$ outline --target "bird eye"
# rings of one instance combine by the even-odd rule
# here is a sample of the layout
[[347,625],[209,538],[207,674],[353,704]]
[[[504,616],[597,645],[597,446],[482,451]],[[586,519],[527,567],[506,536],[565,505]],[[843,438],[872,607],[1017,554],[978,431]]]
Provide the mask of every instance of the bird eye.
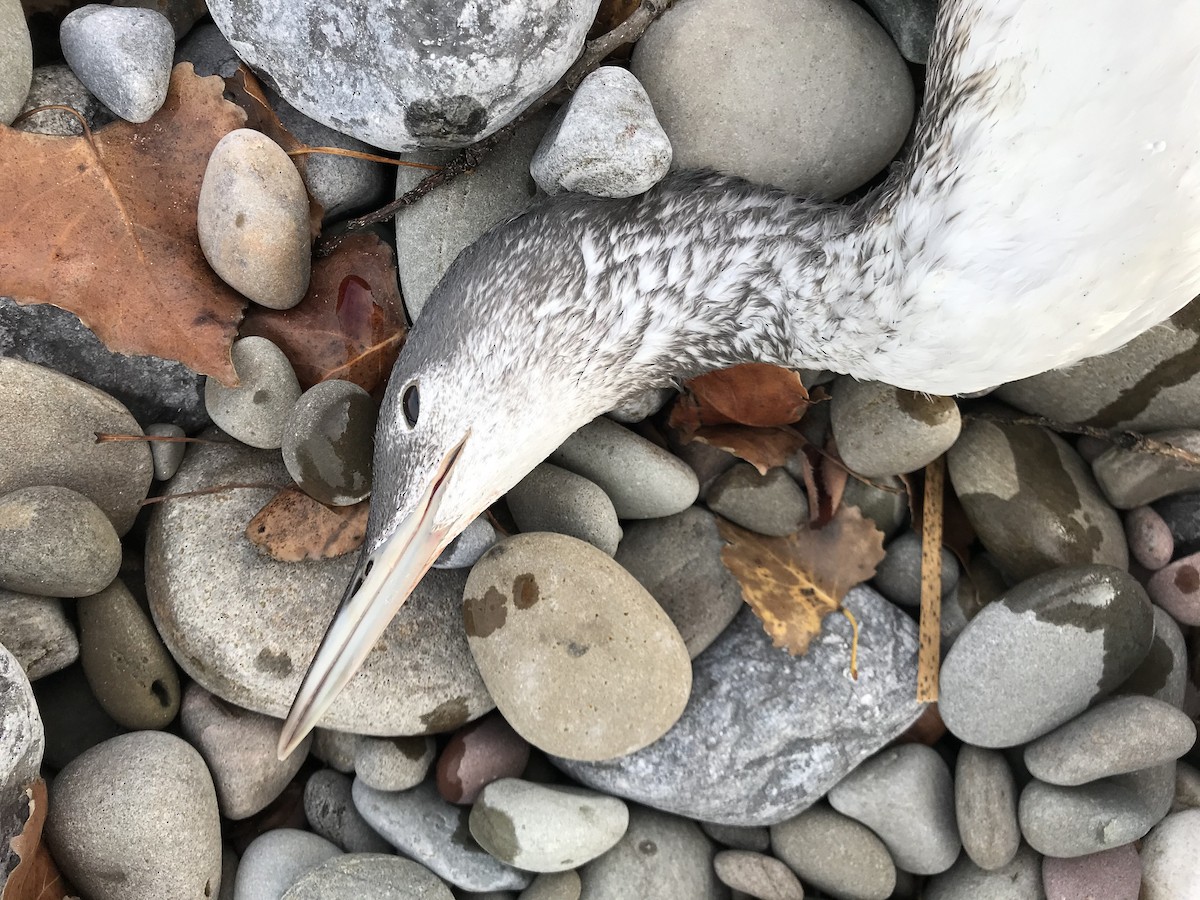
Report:
[[415,383],[406,389],[403,396],[403,410],[405,418],[410,428],[415,427],[418,420],[420,404],[419,392]]

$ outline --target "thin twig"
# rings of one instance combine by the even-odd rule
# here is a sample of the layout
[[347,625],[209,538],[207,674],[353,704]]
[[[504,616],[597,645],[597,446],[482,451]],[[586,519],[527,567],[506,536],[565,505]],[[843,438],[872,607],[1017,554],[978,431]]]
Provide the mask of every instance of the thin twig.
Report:
[[79,121],[84,132],[83,136],[91,143],[92,139],[91,130],[85,117],[78,110],[68,105],[50,104],[33,108],[21,113],[10,123],[13,128],[22,121],[39,112],[53,110],[63,111],[71,114]]
[[916,700],[920,702],[933,702],[938,699],[941,629],[941,555],[943,531],[944,457],[939,457],[926,466],[922,526],[921,586],[920,597],[919,646]]
[[866,485],[881,491],[897,494],[905,493],[904,489],[878,483],[865,476],[860,475],[846,465],[843,460],[827,451],[811,441],[796,429],[797,433],[808,447],[812,448],[827,461],[842,469],[852,478]]
[[1166,457],[1188,466],[1200,467],[1200,454],[1184,449],[1134,431],[1110,429],[1074,423],[1066,423],[1040,416],[1026,415],[1010,416],[988,413],[968,413],[965,418],[998,423],[1042,427],[1058,433],[1086,436],[1106,441],[1120,449]]
[[230,441],[214,440],[185,436],[151,435],[121,434],[94,432],[95,438],[95,443],[136,442],[185,443],[217,444],[228,445]]
[[333,147],[310,147],[307,146],[287,151],[287,155],[291,157],[313,154],[337,155],[374,162],[437,171],[443,167],[436,165],[402,160],[394,158],[355,150]]
[[141,501],[141,507],[164,502],[168,500],[189,498],[214,494],[237,489],[267,489],[279,491],[284,485],[268,483],[228,483],[209,488],[186,492],[149,497]]

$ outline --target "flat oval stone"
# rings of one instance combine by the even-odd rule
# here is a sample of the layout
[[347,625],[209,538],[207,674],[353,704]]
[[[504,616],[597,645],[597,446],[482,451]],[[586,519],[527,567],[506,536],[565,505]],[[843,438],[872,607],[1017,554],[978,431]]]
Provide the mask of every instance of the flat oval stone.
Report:
[[240,382],[237,387],[229,388],[210,376],[205,380],[205,406],[214,423],[233,437],[249,446],[264,449],[278,449],[282,444],[285,427],[301,391],[298,380],[290,362],[279,347],[264,337],[250,336],[234,341],[231,357]]
[[1050,900],[1088,900],[1093,897],[1108,900],[1138,900],[1142,877],[1141,863],[1135,844],[1126,844],[1109,850],[1070,859],[1045,857],[1042,862],[1042,876],[1046,894]]
[[930,879],[922,896],[928,900],[1032,900],[1045,897],[1042,891],[1040,857],[1029,846],[1022,845],[1013,860],[999,869],[989,871],[981,869],[965,854],[951,869]]
[[676,722],[686,704],[691,684],[691,666],[684,642],[662,609],[637,581],[603,552],[580,540],[546,532],[513,536],[490,549],[472,569],[465,588],[463,614],[469,644],[487,688],[507,721],[531,744],[556,755],[585,760],[609,759],[631,753],[658,739]]
[[733,889],[763,900],[803,900],[804,894],[801,884],[794,873],[782,862],[764,854],[748,851],[725,850],[717,853],[713,861],[714,871],[722,882]]
[[738,463],[716,478],[708,490],[705,501],[711,510],[743,527],[761,534],[776,536],[785,536],[793,533],[808,522],[809,508],[806,495],[782,467],[775,467],[762,476],[755,467],[747,463]]
[[701,828],[711,839],[728,848],[758,852],[766,852],[771,846],[770,830],[765,826],[747,826],[725,825],[708,822],[700,822]]
[[[280,718],[286,715],[303,674],[353,572],[353,556],[286,564],[267,557],[244,537],[245,526],[276,491],[257,487],[175,499],[158,505],[148,527],[146,558],[147,591],[156,626],[178,663],[207,690],[240,707]],[[343,730],[382,735],[429,733],[451,730],[491,709],[493,704],[473,662],[462,627],[460,601],[466,573],[434,571],[426,576],[395,618],[358,675],[332,705],[321,724]],[[230,483],[288,484],[289,480],[278,454],[228,444],[194,446],[165,492],[184,493]]]
[[364,783],[376,789],[393,791],[410,789],[423,781],[434,759],[435,745],[431,738],[418,736],[386,738],[368,737],[364,736],[357,742],[355,752],[355,772]]
[[352,382],[333,379],[318,383],[302,394],[292,409],[284,428],[281,448],[285,465],[300,488],[319,502],[336,506],[351,505],[367,498],[371,492],[373,440],[377,416],[376,404],[365,390]]
[[67,879],[86,896],[98,900],[191,900],[218,895],[221,869],[220,821],[213,782],[200,755],[183,740],[165,732],[141,731],[113,738],[86,751],[66,766],[54,780],[44,832],[52,854]]
[[771,826],[771,848],[773,853],[799,875],[805,884],[836,897],[851,900],[886,900],[893,895],[897,878],[896,866],[883,842],[865,825],[832,809],[824,803],[820,803],[792,818]]
[[979,538],[1011,582],[1059,567],[1095,563],[1127,568],[1128,554],[1122,522],[1101,494],[1083,460],[1065,441],[1043,428],[980,420],[969,422],[947,456],[950,479]]
[[538,784],[514,778],[496,780],[484,787],[471,809],[469,823],[471,833],[482,847],[498,859],[522,869],[538,872],[558,872],[575,868],[605,853],[619,841],[628,826],[629,814],[626,804],[615,798],[576,787]]
[[[888,599],[902,606],[919,607],[921,594],[922,539],[911,530],[906,530],[888,543],[886,557],[877,565],[873,585]],[[944,599],[955,590],[959,584],[960,568],[957,557],[943,546],[940,555],[940,571],[941,595]]]
[[370,852],[391,852],[391,845],[372,829],[353,804],[351,777],[332,769],[321,769],[311,775],[305,785],[303,801],[305,816],[313,831],[349,853]]
[[1192,900],[1200,880],[1200,810],[1187,810],[1172,814],[1163,820],[1148,836],[1142,847],[1142,880],[1140,900]]
[[452,736],[439,757],[436,769],[436,784],[442,797],[452,803],[471,804],[486,785],[501,778],[517,778],[524,772],[530,757],[530,745],[497,713],[492,713],[461,728]]
[[1000,752],[965,744],[959,751],[956,764],[954,784],[956,821],[964,850],[973,863],[982,870],[993,871],[1004,867],[1012,861],[1020,845],[1021,837],[1017,816],[1017,798],[1015,780],[1010,765]]
[[180,708],[180,684],[175,665],[149,618],[121,580],[117,579],[98,594],[80,599],[76,606],[80,628],[81,663],[94,694],[104,709],[116,722],[129,729],[162,729],[173,721]]
[[105,513],[119,536],[129,531],[153,480],[150,449],[138,441],[96,444],[95,433],[141,434],[140,426],[126,408],[104,392],[55,371],[17,359],[0,357],[0,494],[24,487],[54,485],[70,488],[88,497]]
[[958,438],[962,425],[957,403],[950,397],[937,397],[902,389],[876,382],[863,382],[847,376],[838,379],[834,384],[830,411],[831,422],[839,453],[847,466],[856,473],[871,478],[899,475],[920,469],[947,451]]
[[[181,442],[169,441],[149,441],[153,465],[154,479],[162,481],[168,480],[174,475],[183,459],[187,445]],[[146,435],[158,437],[183,438],[186,434],[180,426],[168,423],[148,425],[145,430]]]
[[0,588],[42,596],[81,597],[101,591],[116,577],[121,561],[121,545],[117,533],[103,511],[86,496],[68,488],[49,486],[20,488],[0,495],[0,546],[5,547],[0,559]]
[[[1092,461],[1092,470],[1099,485],[1110,503],[1118,509],[1130,509],[1153,502],[1169,495],[1200,489],[1200,470],[1184,461],[1142,451],[1112,446]],[[1174,429],[1169,431],[1155,432],[1146,437],[1194,454],[1200,450],[1200,429]]]
[[545,531],[568,535],[590,543],[611,556],[615,553],[623,535],[613,503],[598,485],[579,475],[548,463],[541,463],[506,494],[506,502],[516,524],[522,532]]
[[[1144,589],[1126,572],[1103,565],[1059,569],[1028,579],[987,605],[966,626],[946,656],[940,674],[939,710],[947,727],[960,739],[978,746],[999,748],[1019,745],[1047,733],[1080,713],[1095,700],[1119,686],[1145,658],[1153,642],[1153,613]],[[1012,659],[1036,660],[1036,665],[1012,666]]]
[[0,590],[0,644],[11,652],[31,681],[65,668],[78,658],[79,646],[75,631],[65,614],[62,602],[58,599]]
[[393,855],[373,853],[354,853],[335,857],[307,871],[283,894],[282,900],[326,900],[333,897],[353,897],[357,900],[454,900],[449,888],[428,869],[416,862]]
[[1155,573],[1147,583],[1147,589],[1153,601],[1179,622],[1186,625],[1200,625],[1200,553],[1193,553],[1170,563]]
[[300,302],[308,288],[310,267],[309,199],[302,178],[287,153],[266,135],[250,129],[237,129],[225,135],[212,151],[202,181],[197,210],[197,234],[205,258],[223,281],[256,303],[274,309],[290,309]]
[[239,864],[233,896],[235,900],[279,900],[289,887],[302,877],[305,873],[327,861],[341,855],[337,847],[318,835],[292,828],[276,828],[261,834],[246,847]]
[[1127,539],[1131,556],[1141,565],[1150,571],[1156,571],[1169,563],[1174,555],[1174,540],[1169,526],[1163,518],[1152,506],[1139,506],[1126,513],[1124,521]]
[[39,777],[45,746],[45,734],[37,703],[29,681],[15,657],[0,645],[0,842],[0,865],[15,866],[17,861],[8,841],[22,833],[29,814],[29,798],[25,790]]
[[583,476],[599,485],[611,499],[618,516],[623,519],[655,518],[675,514],[692,505],[698,495],[699,483],[693,470],[672,454],[607,418],[599,417],[575,432],[549,456],[549,462]]

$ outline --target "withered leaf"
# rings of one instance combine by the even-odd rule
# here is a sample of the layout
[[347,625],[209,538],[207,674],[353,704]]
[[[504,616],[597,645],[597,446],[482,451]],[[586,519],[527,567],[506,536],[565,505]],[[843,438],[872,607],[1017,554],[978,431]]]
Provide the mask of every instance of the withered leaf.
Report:
[[765,427],[790,425],[798,421],[809,406],[809,396],[798,374],[788,369],[760,363],[749,363],[705,374],[685,383],[683,392],[672,408],[668,424],[687,433],[696,431],[702,427],[731,424]]
[[242,334],[266,337],[278,345],[290,359],[304,390],[331,377],[351,381],[373,393],[385,383],[407,333],[397,278],[395,257],[391,247],[372,233],[347,234],[330,255],[314,261],[308,293],[297,306],[289,310],[251,309],[242,328]]
[[805,446],[806,441],[795,429],[788,427],[758,428],[740,425],[722,425],[699,428],[693,435],[694,439],[726,451],[753,465],[764,475],[772,468],[785,465],[790,458]]
[[251,520],[244,531],[248,539],[271,557],[284,562],[296,562],[308,559],[330,559],[356,551],[363,543],[369,509],[368,501],[345,507],[329,507],[310,497],[297,487],[289,486],[280,490]]
[[10,846],[19,859],[19,863],[9,875],[0,896],[0,900],[62,900],[73,892],[60,874],[42,838],[48,799],[45,781],[38,779],[25,790],[29,798],[29,814],[21,833],[11,839]]
[[236,379],[229,353],[246,301],[217,277],[203,257],[195,225],[200,184],[212,149],[225,134],[244,125],[245,112],[223,98],[224,81],[219,77],[198,78],[188,62],[174,68],[165,105],[146,124],[116,123],[87,137],[62,137],[27,133],[0,126],[0,241],[0,295],[12,296],[20,303],[49,303],[76,314],[112,350],[129,355],[150,354],[179,361],[196,371],[235,385]]
[[850,588],[872,577],[884,554],[882,533],[854,507],[842,507],[822,529],[805,528],[787,537],[768,537],[752,532],[719,518],[719,531],[728,544],[722,551],[722,560],[741,585],[743,596],[776,645],[797,656],[806,652],[813,637],[819,633],[824,616],[841,608],[841,602]]

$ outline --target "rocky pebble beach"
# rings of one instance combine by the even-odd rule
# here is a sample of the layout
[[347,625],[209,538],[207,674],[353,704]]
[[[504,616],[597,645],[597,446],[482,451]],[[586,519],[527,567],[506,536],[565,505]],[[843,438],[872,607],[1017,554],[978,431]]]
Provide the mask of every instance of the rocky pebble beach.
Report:
[[[443,551],[314,732],[282,761],[275,753],[284,717],[355,567],[355,553],[324,548],[281,559],[246,530],[282,489],[348,518],[370,497],[379,383],[306,375],[285,342],[246,332],[231,343],[232,379],[200,375],[171,358],[113,352],[71,311],[0,296],[0,859],[0,885],[13,876],[34,782],[48,785],[43,840],[64,878],[61,895],[96,900],[729,900],[1198,900],[1200,889],[1200,468],[1107,436],[1134,430],[1154,441],[1200,453],[1200,299],[1112,353],[970,397],[931,397],[826,372],[801,372],[816,402],[798,426],[809,446],[836,447],[849,474],[841,504],[868,522],[887,552],[869,580],[851,588],[818,632],[799,656],[776,647],[723,556],[730,523],[764,538],[787,539],[817,516],[804,449],[762,468],[671,430],[672,389],[633,397],[574,433]],[[588,76],[567,102],[532,115],[472,172],[399,212],[385,234],[410,323],[457,254],[490,228],[550,194],[633,197],[677,169],[712,168],[827,201],[875,186],[910,135],[936,6],[933,0],[679,0],[633,46]],[[583,48],[601,3],[589,0],[425,4],[385,0],[354,12],[314,0],[130,0],[75,8],[50,30],[16,0],[0,0],[0,127],[59,142],[114,122],[151,122],[167,100],[174,64],[231,80],[242,62],[264,77],[263,101],[299,141],[435,164],[503,128],[556,83]],[[247,122],[210,148],[195,210],[196,258],[260,311],[302,312],[317,278],[312,236],[413,187],[425,173],[361,158],[311,155],[300,169],[277,137]],[[903,481],[944,457],[948,482],[938,703],[916,701],[922,538]]]

